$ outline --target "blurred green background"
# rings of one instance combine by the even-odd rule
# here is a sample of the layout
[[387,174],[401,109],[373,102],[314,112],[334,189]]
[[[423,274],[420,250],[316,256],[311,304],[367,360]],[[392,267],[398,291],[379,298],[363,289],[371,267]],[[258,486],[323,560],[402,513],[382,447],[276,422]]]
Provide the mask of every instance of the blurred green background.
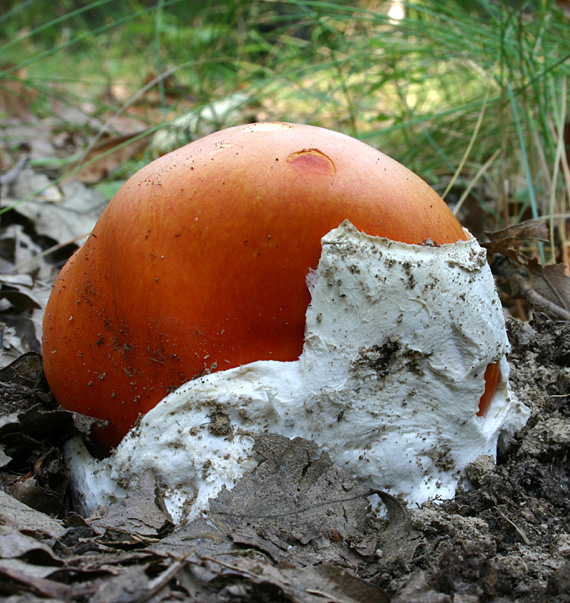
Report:
[[[60,178],[89,174],[84,164],[97,163],[97,153],[119,157],[98,176],[85,176],[83,180],[110,193],[148,160],[218,128],[256,120],[299,121],[338,130],[363,140],[398,159],[429,182],[449,202],[463,222],[477,234],[534,217],[547,217],[552,237],[548,261],[567,261],[570,119],[567,114],[570,61],[569,2],[485,0],[352,1],[268,0],[97,0],[2,0],[0,11],[0,168],[10,168],[23,141],[10,127],[14,122],[49,125],[50,135],[66,138],[51,154],[32,153],[32,164]],[[128,148],[139,135],[143,141],[132,153],[117,154],[117,148]]]

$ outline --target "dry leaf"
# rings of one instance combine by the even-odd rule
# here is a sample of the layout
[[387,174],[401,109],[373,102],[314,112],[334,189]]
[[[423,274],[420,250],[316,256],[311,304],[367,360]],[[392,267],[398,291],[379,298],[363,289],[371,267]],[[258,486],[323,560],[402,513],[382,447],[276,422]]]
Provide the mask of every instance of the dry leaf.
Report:
[[[159,87],[159,77],[155,71],[146,75],[143,82],[145,87],[154,82],[156,83],[144,95],[139,102],[145,103],[154,106],[162,106],[163,96]],[[164,94],[164,99],[169,106],[173,103],[187,92],[185,88],[179,85],[174,75],[168,74],[162,78],[161,83]]]
[[570,278],[565,273],[565,266],[561,264],[554,264],[542,267],[538,266],[531,266],[529,273],[530,275],[529,284],[538,295],[566,311],[570,312]]
[[323,564],[307,568],[286,568],[281,570],[284,575],[301,581],[309,585],[308,592],[317,593],[332,601],[346,603],[386,603],[391,600],[385,592],[376,586],[351,574],[342,568],[332,564]]
[[174,118],[162,128],[155,133],[151,145],[153,154],[161,155],[169,152],[191,141],[221,129],[229,124],[238,120],[244,107],[250,99],[248,95],[243,92],[237,92],[226,97],[215,100],[199,108],[195,108]]
[[[299,438],[293,440],[273,434],[263,434],[256,438],[254,449],[266,459],[252,475],[247,475],[238,482],[231,492],[225,489],[210,504],[210,518],[217,527],[235,542],[252,546],[265,551],[275,560],[288,560],[297,565],[310,565],[341,558],[356,564],[360,557],[354,551],[370,532],[367,528],[370,489],[354,479],[333,463],[325,452],[320,452],[316,443]],[[374,542],[372,546],[364,547],[372,556],[376,550],[376,534],[372,534]]]
[[136,488],[127,498],[112,505],[108,508],[99,509],[90,520],[91,526],[101,534],[105,534],[105,541],[110,543],[131,544],[139,544],[143,541],[149,542],[158,538],[171,531],[174,525],[160,494],[152,470],[146,470],[140,477]]
[[[18,592],[27,592],[45,599],[46,598],[52,601],[68,601],[72,600],[72,588],[64,584],[39,577],[35,577],[33,571],[27,571],[22,569],[0,566],[0,594]],[[38,599],[30,598],[17,600],[34,601]]]
[[142,135],[141,131],[136,133],[127,134],[110,138],[99,143],[88,152],[82,159],[82,163],[87,164],[71,176],[67,181],[72,179],[88,184],[94,184],[99,182],[108,176],[118,168],[135,156],[143,151],[147,147],[152,133]]
[[43,303],[35,294],[33,290],[33,279],[28,275],[14,275],[0,274],[0,367],[8,364],[25,352],[32,350],[39,353],[41,347],[39,334],[36,329],[35,316],[43,311]]
[[[38,174],[26,169],[19,176],[14,187],[13,197],[1,199],[4,207],[16,204],[12,210],[31,221],[36,234],[48,237],[62,245],[75,241],[78,237],[86,236],[90,233],[107,202],[106,198],[98,191],[76,181],[68,182],[59,187],[51,186],[49,179],[43,175]],[[27,202],[16,203],[27,197],[31,197]],[[39,197],[34,194],[46,187]]]
[[[23,121],[29,121],[34,118],[30,110],[28,100],[35,94],[32,90],[26,87],[23,81],[27,75],[25,69],[19,69],[2,79],[0,85],[0,116],[4,118],[15,119]],[[0,72],[10,69],[14,66],[5,64],[0,67]]]
[[501,278],[503,287],[514,299],[523,299],[532,307],[566,320],[570,319],[570,279],[564,274],[565,266],[560,264],[540,266],[536,260],[520,252],[521,243],[530,240],[548,243],[548,228],[544,219],[526,221],[493,233],[487,233],[490,239],[489,243],[484,244],[490,256],[495,256],[492,263],[493,272]]
[[0,491],[0,523],[5,526],[10,526],[16,530],[24,530],[28,533],[46,534],[54,538],[60,538],[66,531],[61,524],[44,513],[36,510],[18,501],[4,492]]
[[541,242],[548,242],[548,228],[546,222],[541,219],[536,219],[523,222],[492,233],[488,232],[486,233],[490,240],[489,244],[484,242],[483,246],[487,248],[489,255],[493,255],[499,253],[510,258],[519,264],[525,265],[531,260],[519,251],[523,242],[530,240]]
[[145,601],[149,599],[149,584],[150,580],[142,567],[136,566],[135,567],[126,569],[124,573],[114,577],[104,583],[96,594],[90,598],[91,603],[108,603],[112,602],[131,603],[138,601]]
[[502,256],[497,256],[492,263],[492,269],[495,275],[499,277],[499,284],[504,291],[514,299],[523,299],[534,309],[551,315],[564,320],[570,320],[570,278],[564,274],[565,266],[559,264],[540,267],[535,260],[529,260],[527,266],[522,266],[516,263],[512,259]]

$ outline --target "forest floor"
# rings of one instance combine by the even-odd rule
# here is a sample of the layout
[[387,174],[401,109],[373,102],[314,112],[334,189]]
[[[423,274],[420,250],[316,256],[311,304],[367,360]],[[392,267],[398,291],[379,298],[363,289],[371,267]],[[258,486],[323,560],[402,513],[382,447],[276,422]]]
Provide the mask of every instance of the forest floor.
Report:
[[[454,499],[407,509],[389,495],[382,496],[388,510],[386,519],[372,517],[367,498],[368,488],[350,479],[310,442],[265,434],[255,444],[266,460],[254,474],[244,476],[234,489],[212,501],[208,521],[202,519],[180,526],[173,526],[151,473],[143,475],[135,494],[87,518],[75,512],[62,450],[64,442],[76,432],[79,418],[57,406],[42,375],[41,357],[33,352],[25,353],[0,372],[0,598],[10,602],[45,600],[72,601],[163,601],[366,602],[370,601],[474,603],[478,601],[570,602],[570,481],[568,455],[570,448],[570,325],[538,315],[532,323],[510,320],[512,386],[517,396],[533,410],[527,425],[496,461],[484,456],[466,470],[471,488],[459,490]],[[305,512],[287,512],[290,483],[297,483],[302,473],[307,493],[328,485],[328,499],[335,500],[335,488],[351,489],[352,501],[341,504],[306,501]],[[312,457],[310,471],[302,464]]]

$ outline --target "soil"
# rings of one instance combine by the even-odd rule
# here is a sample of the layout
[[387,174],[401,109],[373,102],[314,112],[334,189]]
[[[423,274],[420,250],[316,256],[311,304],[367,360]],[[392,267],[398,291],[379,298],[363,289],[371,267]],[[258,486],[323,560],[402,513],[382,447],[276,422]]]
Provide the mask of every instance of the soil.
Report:
[[531,322],[509,321],[513,390],[533,411],[526,427],[511,441],[502,443],[496,464],[491,457],[481,457],[467,469],[468,485],[460,489],[453,500],[432,502],[409,510],[395,498],[377,491],[389,512],[381,520],[370,513],[370,490],[344,473],[312,442],[267,434],[257,439],[256,448],[265,460],[254,474],[245,476],[231,492],[225,490],[211,503],[208,518],[175,527],[167,513],[151,473],[143,474],[135,495],[84,518],[74,506],[62,453],[63,444],[75,433],[88,431],[90,420],[59,409],[43,378],[40,356],[30,352],[0,371],[0,542],[0,600],[13,602],[36,601],[165,601],[362,602],[391,601],[397,603],[570,602],[570,324],[537,314]]

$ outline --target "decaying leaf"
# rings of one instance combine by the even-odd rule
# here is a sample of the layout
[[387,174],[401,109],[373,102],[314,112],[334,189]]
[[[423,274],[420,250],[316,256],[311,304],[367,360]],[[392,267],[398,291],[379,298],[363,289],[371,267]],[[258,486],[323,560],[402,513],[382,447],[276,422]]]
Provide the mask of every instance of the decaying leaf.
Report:
[[89,235],[107,201],[101,193],[93,189],[89,189],[82,183],[75,181],[56,186],[44,174],[37,174],[29,169],[24,169],[18,177],[11,191],[11,196],[2,199],[2,206],[7,207],[29,220],[38,235],[48,237],[60,244],[72,243],[79,237]]
[[139,545],[143,542],[150,543],[162,537],[172,529],[174,525],[158,489],[154,475],[151,470],[147,470],[140,477],[136,488],[126,499],[113,504],[108,508],[101,508],[90,519],[90,525],[104,537],[104,541],[109,544],[132,545]]
[[542,267],[538,266],[532,266],[530,270],[530,275],[529,284],[535,290],[538,295],[564,310],[570,313],[570,279],[565,273],[565,266],[560,264],[555,264]]
[[523,222],[500,230],[495,232],[487,232],[490,242],[482,244],[487,248],[489,255],[493,255],[497,253],[510,258],[519,264],[526,265],[531,259],[520,252],[520,248],[523,243],[529,240],[548,243],[548,228],[545,220],[541,219],[536,219]]
[[[0,432],[7,423],[20,421],[19,414],[41,405],[45,405],[38,409],[38,413],[54,411],[63,412],[55,403],[47,385],[43,371],[41,355],[31,352],[22,355],[16,360],[0,370]],[[49,434],[51,430],[47,429],[43,432],[44,437]],[[13,420],[9,420],[10,416]]]
[[85,154],[81,162],[86,165],[72,175],[69,180],[76,180],[88,184],[96,184],[111,174],[118,168],[145,149],[148,145],[152,133],[138,132],[111,137],[97,144]]
[[[286,560],[296,564],[309,565],[326,562],[332,559],[344,559],[348,563],[357,563],[358,555],[355,551],[368,532],[367,527],[370,489],[355,480],[334,464],[326,453],[319,451],[317,444],[297,437],[293,440],[274,434],[264,434],[255,439],[255,449],[265,460],[254,473],[241,479],[231,492],[225,489],[210,504],[210,517],[215,525],[237,543],[253,546],[264,551],[277,561]],[[376,550],[376,541],[361,552],[374,556]]]
[[44,513],[36,510],[18,501],[11,496],[1,491],[0,492],[0,523],[4,526],[9,526],[15,530],[37,533],[47,535],[53,538],[57,538],[62,537],[66,530],[61,524]]
[[525,300],[531,308],[546,313],[563,320],[570,320],[570,278],[564,274],[564,265],[551,265],[542,267],[535,263],[529,263],[529,267],[515,264],[512,260],[503,256],[499,256],[494,259],[492,266],[494,274],[498,277],[501,288],[509,294],[512,298]]
[[566,266],[559,264],[540,266],[535,259],[520,252],[521,245],[527,240],[548,243],[548,229],[545,220],[538,219],[524,222],[493,233],[487,233],[490,239],[489,243],[484,244],[492,260],[492,267],[495,274],[500,277],[502,286],[514,299],[524,299],[531,307],[566,320],[570,320],[570,279],[565,273]]
[[59,408],[53,399],[43,375],[41,356],[29,352],[0,371],[0,442],[4,455],[10,457],[0,470],[0,488],[18,500],[38,510],[55,513],[64,512],[69,476],[59,447],[74,431],[72,413]]
[[[25,121],[33,120],[33,115],[29,108],[29,102],[36,94],[35,90],[26,86],[24,82],[27,76],[27,72],[25,68],[18,68],[11,75],[2,79],[0,85],[0,119],[15,119]],[[9,71],[15,66],[11,64],[5,64],[0,67],[0,71]]]
[[307,568],[286,568],[281,570],[283,574],[293,579],[299,580],[311,586],[306,589],[308,593],[318,595],[326,599],[346,603],[385,603],[392,599],[381,589],[367,581],[360,579],[338,566],[329,564],[323,564]]
[[394,603],[452,603],[455,599],[449,595],[435,590],[428,584],[425,572],[421,570],[417,570],[410,575],[407,582],[399,594],[394,598],[390,600]]
[[381,532],[378,545],[384,562],[403,561],[410,561],[414,556],[416,551],[424,542],[422,535],[413,527],[408,510],[404,504],[392,495],[384,492],[377,492],[387,509],[388,522],[385,530]]

